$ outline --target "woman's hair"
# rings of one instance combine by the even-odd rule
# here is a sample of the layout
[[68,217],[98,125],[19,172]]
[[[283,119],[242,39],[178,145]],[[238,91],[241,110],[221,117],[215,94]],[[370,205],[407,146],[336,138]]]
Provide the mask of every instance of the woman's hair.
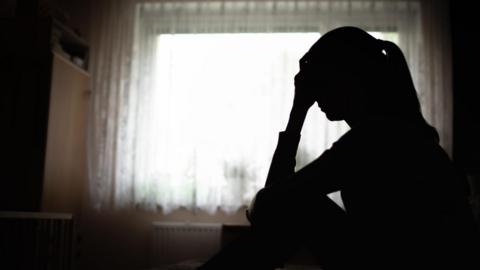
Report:
[[421,112],[421,108],[407,62],[401,50],[395,43],[375,38],[363,30],[355,27],[340,27],[325,34],[314,44],[307,54],[308,59],[315,66],[323,66],[320,71],[326,69],[329,65],[340,67],[342,79],[352,78],[367,95],[367,109],[376,114],[394,116],[419,120],[423,123],[427,124]]

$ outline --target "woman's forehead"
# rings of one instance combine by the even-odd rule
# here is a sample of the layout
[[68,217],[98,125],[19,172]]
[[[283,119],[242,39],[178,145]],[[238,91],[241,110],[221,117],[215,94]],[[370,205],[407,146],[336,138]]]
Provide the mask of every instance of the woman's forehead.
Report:
[[315,70],[326,68],[326,66],[330,66],[330,67],[334,64],[340,62],[338,61],[334,61],[332,62],[333,59],[327,55],[319,55],[310,51],[300,58],[299,63],[301,69],[309,68],[310,69],[317,69]]
[[299,63],[304,63],[308,61],[309,59],[309,54],[308,52],[306,53],[300,58]]
[[312,64],[314,62],[319,62],[319,59],[317,58],[321,58],[319,56],[315,55],[310,51],[309,51],[303,55],[300,59],[299,62],[301,65],[304,64]]

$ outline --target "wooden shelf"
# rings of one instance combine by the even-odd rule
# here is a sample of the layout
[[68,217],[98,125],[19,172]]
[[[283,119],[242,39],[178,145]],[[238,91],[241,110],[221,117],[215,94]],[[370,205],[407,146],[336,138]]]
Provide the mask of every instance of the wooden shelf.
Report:
[[63,61],[67,64],[80,72],[86,76],[90,77],[90,73],[88,71],[81,67],[75,64],[69,59],[66,58],[66,57],[59,53],[53,50],[52,51],[53,55]]
[[53,19],[53,25],[62,32],[63,35],[62,38],[66,39],[64,40],[70,43],[74,43],[84,47],[87,48],[89,47],[87,42],[81,37],[79,36],[73,31],[62,24],[57,20]]
[[[64,52],[72,57],[77,57],[83,61],[84,65],[81,69],[88,70],[89,47],[87,42],[81,37],[72,30],[57,20],[52,18],[52,50],[55,51],[60,50]],[[55,48],[57,45],[57,43],[59,48]],[[62,55],[59,52],[58,55]]]

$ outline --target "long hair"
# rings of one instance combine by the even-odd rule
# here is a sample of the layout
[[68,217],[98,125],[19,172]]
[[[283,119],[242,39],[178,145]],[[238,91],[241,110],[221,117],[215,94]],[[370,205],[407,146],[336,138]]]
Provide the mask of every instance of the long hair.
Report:
[[358,28],[349,26],[335,29],[322,36],[312,47],[308,53],[310,60],[325,65],[341,66],[344,73],[342,79],[352,78],[367,95],[367,109],[371,113],[391,117],[407,118],[428,126],[431,130],[436,140],[438,140],[438,134],[433,127],[429,126],[422,115],[420,104],[407,62],[401,50],[395,43],[375,38],[363,30]]

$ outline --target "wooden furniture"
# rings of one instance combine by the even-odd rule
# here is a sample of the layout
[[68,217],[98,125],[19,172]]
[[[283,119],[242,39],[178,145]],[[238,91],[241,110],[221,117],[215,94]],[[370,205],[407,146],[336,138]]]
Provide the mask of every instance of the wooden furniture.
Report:
[[87,64],[88,48],[87,43],[65,27],[61,28],[52,18],[24,17],[0,19],[0,39],[2,46],[0,53],[0,72],[3,84],[1,95],[1,116],[2,130],[0,137],[2,156],[0,175],[2,186],[0,190],[0,211],[47,211],[77,213],[81,203],[81,196],[86,179],[86,118],[88,106],[89,86],[90,77],[87,71],[76,65],[62,53],[57,53],[52,50],[54,32],[57,41],[72,55],[85,58],[83,62]]
[[47,135],[45,164],[43,181],[42,204],[42,211],[79,213],[81,205],[81,195],[85,192],[86,174],[86,120],[88,106],[89,86],[89,74],[57,53],[53,53],[52,74]]

